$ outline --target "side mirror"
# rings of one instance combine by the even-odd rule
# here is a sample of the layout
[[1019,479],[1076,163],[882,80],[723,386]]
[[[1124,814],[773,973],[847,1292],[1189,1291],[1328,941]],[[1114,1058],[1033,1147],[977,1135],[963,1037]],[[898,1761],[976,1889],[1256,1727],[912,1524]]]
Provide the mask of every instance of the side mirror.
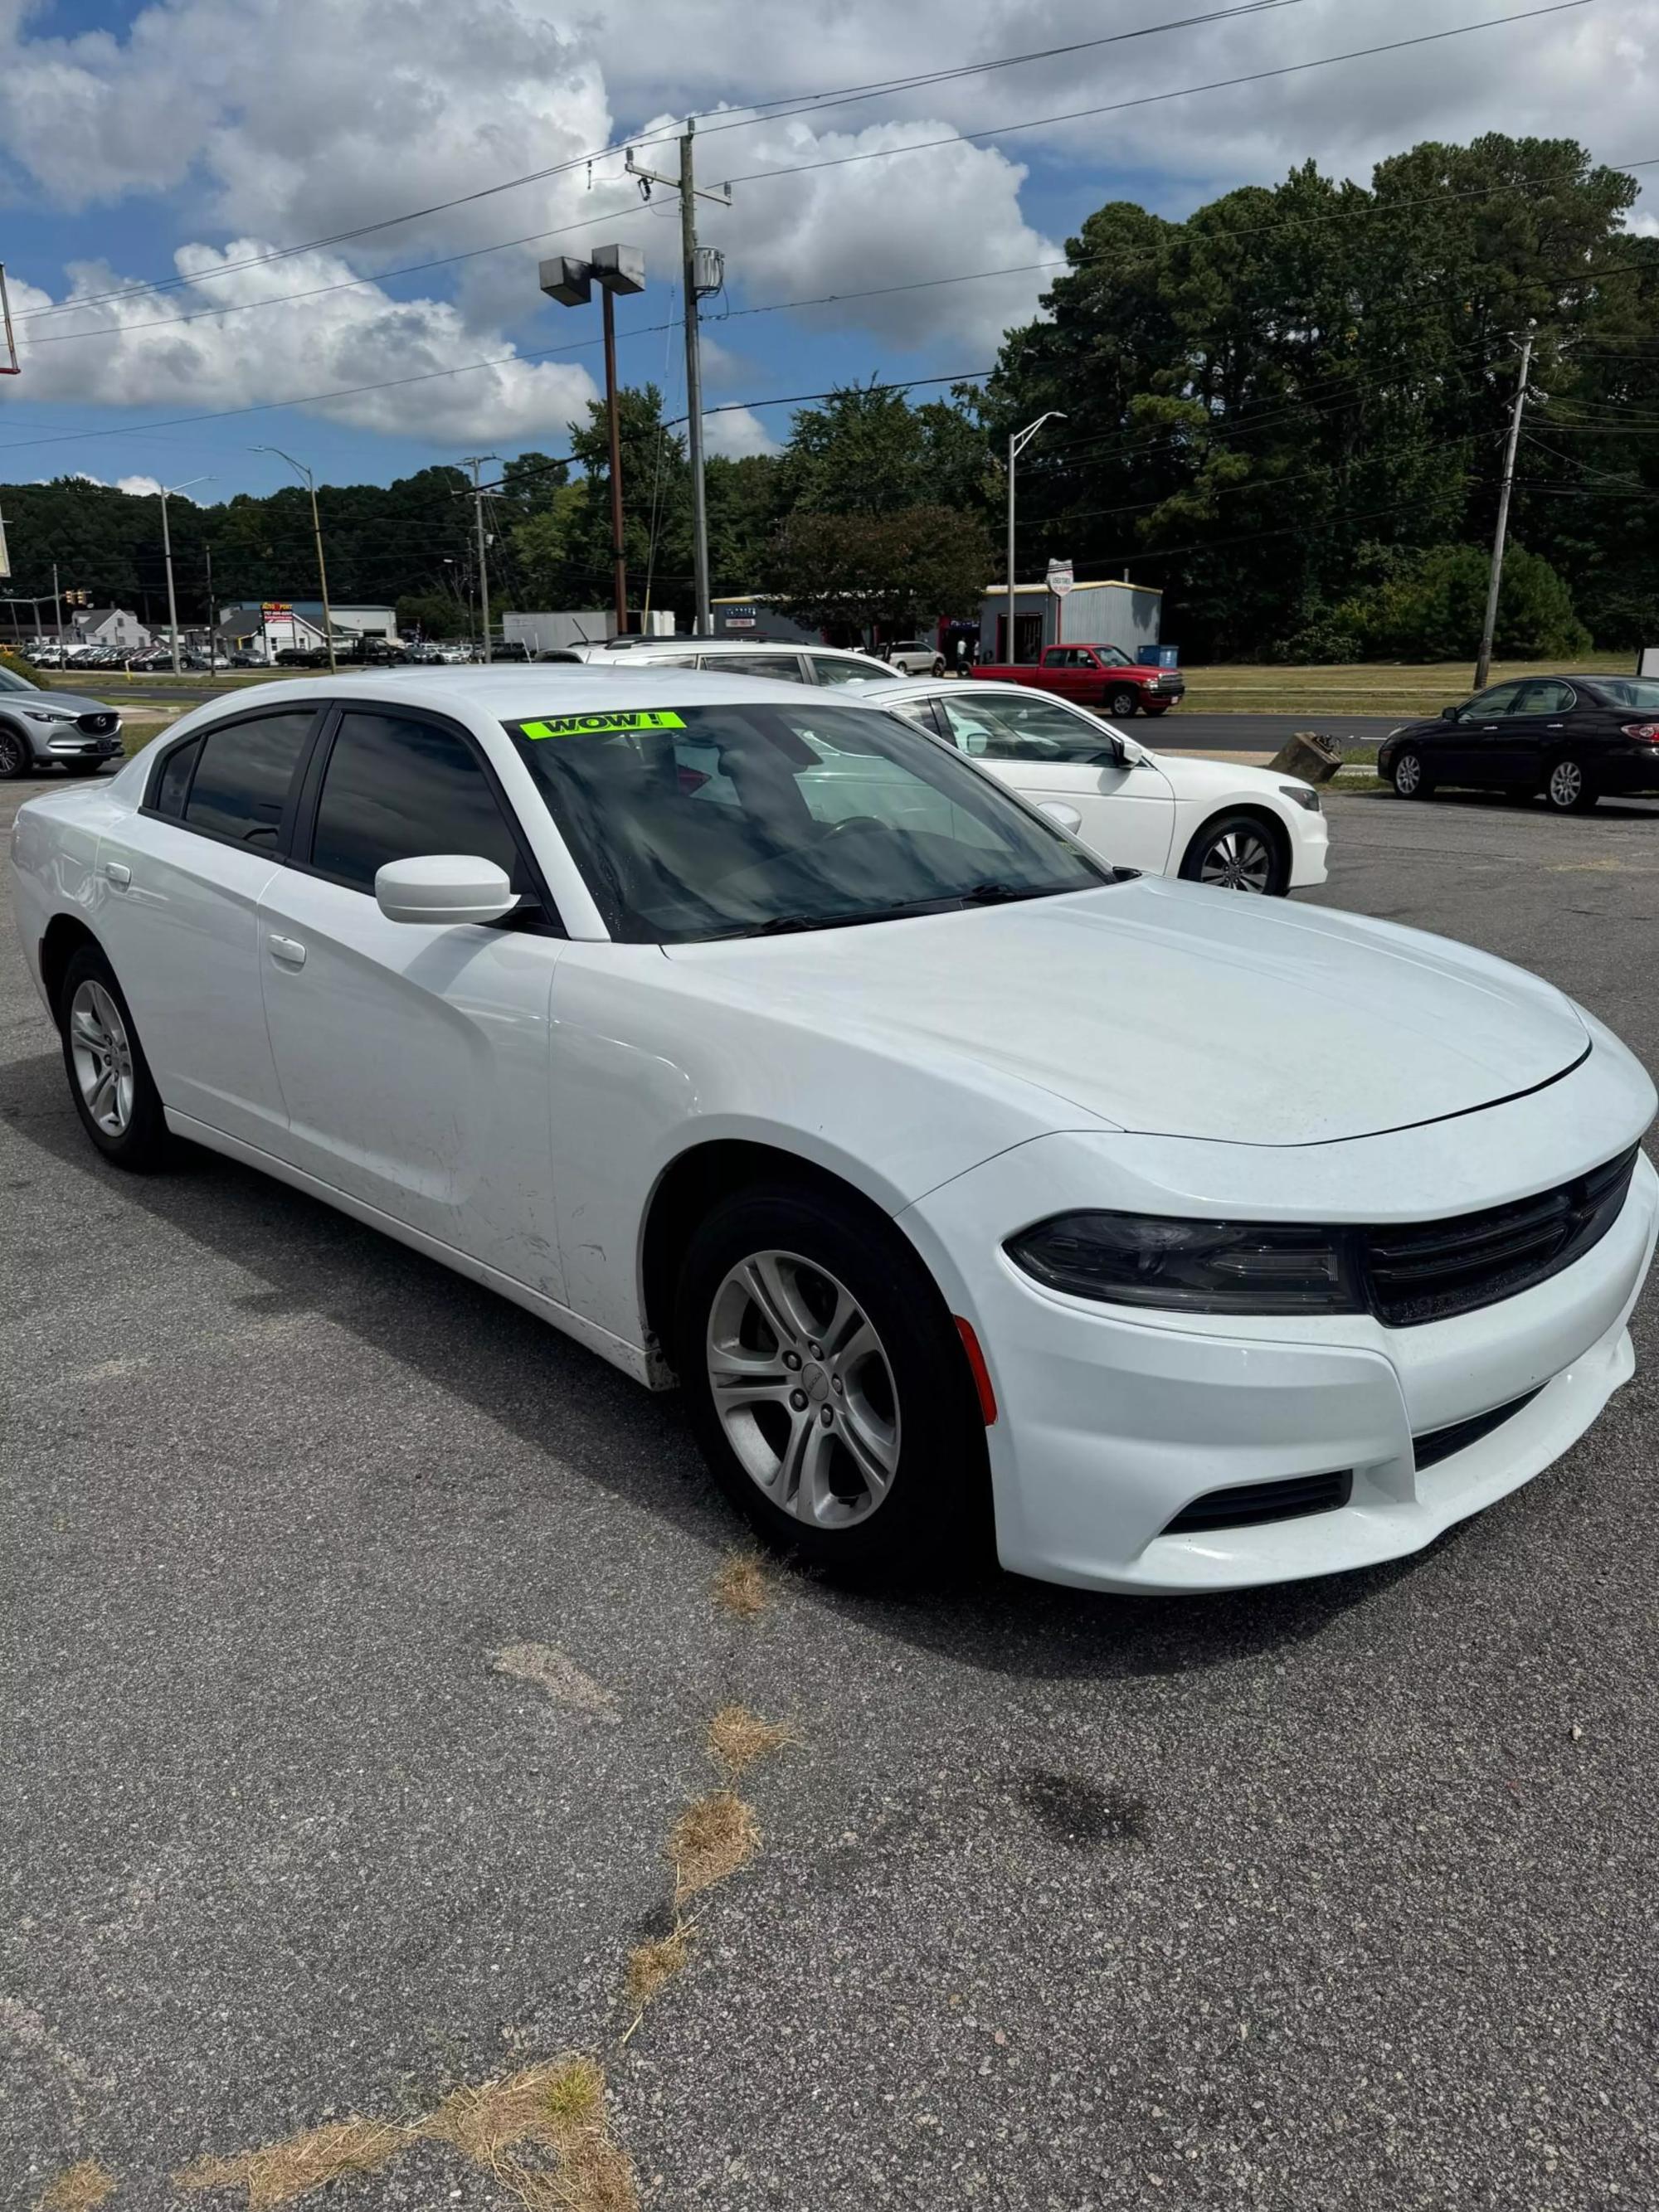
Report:
[[375,899],[381,912],[389,921],[437,926],[491,922],[512,909],[518,902],[506,872],[496,864],[478,855],[436,854],[386,863],[375,872]]
[[1461,710],[1456,706],[1443,706],[1440,711],[1440,720],[1454,722],[1458,720]]
[[1046,801],[1040,804],[1040,811],[1070,835],[1076,836],[1080,832],[1082,826],[1082,816],[1079,810],[1063,802]]

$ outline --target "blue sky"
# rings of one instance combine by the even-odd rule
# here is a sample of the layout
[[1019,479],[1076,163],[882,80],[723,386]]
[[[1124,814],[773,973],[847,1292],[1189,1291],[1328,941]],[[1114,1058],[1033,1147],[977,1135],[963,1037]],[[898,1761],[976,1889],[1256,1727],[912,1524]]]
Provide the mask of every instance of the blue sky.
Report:
[[[284,445],[329,479],[384,479],[471,451],[562,450],[563,426],[599,378],[598,309],[561,310],[537,291],[538,254],[623,238],[645,246],[649,288],[619,310],[624,379],[665,382],[673,414],[684,407],[678,337],[659,328],[677,312],[678,227],[666,196],[643,210],[615,158],[283,260],[270,253],[463,196],[705,110],[699,174],[786,169],[738,185],[732,210],[708,210],[703,235],[728,252],[728,294],[710,307],[706,402],[757,402],[856,378],[947,376],[988,366],[1003,328],[1036,311],[1041,271],[941,287],[938,277],[1048,260],[1091,208],[1124,196],[1176,214],[1241,181],[1271,181],[1304,157],[1363,178],[1376,157],[1424,137],[1571,129],[1606,158],[1659,151],[1659,127],[1644,119],[1659,34],[1643,0],[1604,0],[1440,45],[1020,132],[1012,123],[1283,68],[1350,48],[1517,14],[1528,0],[1279,0],[1235,20],[781,117],[805,94],[962,65],[1190,14],[1201,1],[916,0],[902,19],[866,0],[826,8],[774,0],[764,12],[702,0],[571,6],[526,0],[0,0],[0,241],[23,342],[25,375],[0,385],[0,482],[82,470],[107,481],[211,476],[198,497],[269,489],[288,475],[257,443]],[[787,408],[711,417],[714,446],[750,451],[787,434]],[[743,313],[775,301],[914,286],[829,311]],[[65,300],[176,278],[183,255],[191,284],[67,312]],[[343,401],[318,396],[403,376],[423,380]],[[568,236],[498,252],[499,241],[557,229]],[[403,264],[465,255],[447,266],[400,276]],[[944,138],[927,151],[892,155],[892,145]],[[204,276],[222,258],[255,266]],[[497,368],[434,375],[481,360]]]

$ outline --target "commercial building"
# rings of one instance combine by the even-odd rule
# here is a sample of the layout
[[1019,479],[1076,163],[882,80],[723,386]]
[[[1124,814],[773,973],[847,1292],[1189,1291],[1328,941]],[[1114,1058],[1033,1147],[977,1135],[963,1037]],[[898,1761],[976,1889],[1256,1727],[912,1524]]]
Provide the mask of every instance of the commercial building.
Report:
[[120,652],[138,653],[152,643],[152,631],[131,611],[116,607],[79,609],[71,613],[72,641],[76,644],[108,647]]
[[1160,643],[1162,591],[1118,580],[1076,583],[1063,598],[1050,592],[1045,582],[1015,585],[1015,632],[1011,652],[1007,635],[1007,586],[988,586],[981,610],[979,659],[994,662],[1036,663],[1045,646],[1059,642],[1116,645],[1134,659],[1141,648]]

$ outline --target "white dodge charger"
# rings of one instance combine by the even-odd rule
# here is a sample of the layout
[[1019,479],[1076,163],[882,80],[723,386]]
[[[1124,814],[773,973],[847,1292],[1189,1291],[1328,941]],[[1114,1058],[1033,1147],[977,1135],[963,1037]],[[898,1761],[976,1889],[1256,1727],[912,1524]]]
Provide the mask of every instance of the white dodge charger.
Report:
[[1012,788],[1066,813],[1067,825],[1092,850],[1113,863],[1207,883],[1221,889],[1271,896],[1322,884],[1327,878],[1328,830],[1318,793],[1308,781],[1230,761],[1154,753],[1090,710],[1039,690],[991,680],[874,680],[848,685],[843,695],[900,714],[951,744]]
[[528,669],[373,674],[272,686],[204,706],[110,780],[41,794],[18,812],[13,846],[21,933],[88,1137],[111,1162],[150,1167],[174,1133],[252,1164],[373,1224],[531,1309],[653,1388],[680,1381],[718,1480],[767,1536],[826,1566],[935,1559],[990,1529],[1009,1568],[1099,1589],[1195,1590],[1310,1575],[1403,1554],[1546,1468],[1632,1371],[1627,1318],[1652,1255],[1659,1184],[1638,1144],[1656,1107],[1649,1077],[1613,1036],[1550,986],[1484,955],[1395,927],[1109,869],[975,766],[899,719],[787,684],[696,673]]

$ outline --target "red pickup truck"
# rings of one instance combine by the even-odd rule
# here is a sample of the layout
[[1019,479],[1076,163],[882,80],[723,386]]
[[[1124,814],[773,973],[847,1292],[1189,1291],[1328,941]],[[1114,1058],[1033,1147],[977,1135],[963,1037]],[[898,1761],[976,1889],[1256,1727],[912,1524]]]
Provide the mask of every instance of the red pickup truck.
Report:
[[1012,682],[1042,689],[1084,706],[1101,709],[1120,720],[1140,712],[1157,716],[1167,712],[1185,693],[1184,679],[1177,670],[1151,667],[1133,662],[1117,647],[1103,644],[1060,644],[1044,647],[1039,661],[1033,664],[979,664],[972,672],[977,679]]

